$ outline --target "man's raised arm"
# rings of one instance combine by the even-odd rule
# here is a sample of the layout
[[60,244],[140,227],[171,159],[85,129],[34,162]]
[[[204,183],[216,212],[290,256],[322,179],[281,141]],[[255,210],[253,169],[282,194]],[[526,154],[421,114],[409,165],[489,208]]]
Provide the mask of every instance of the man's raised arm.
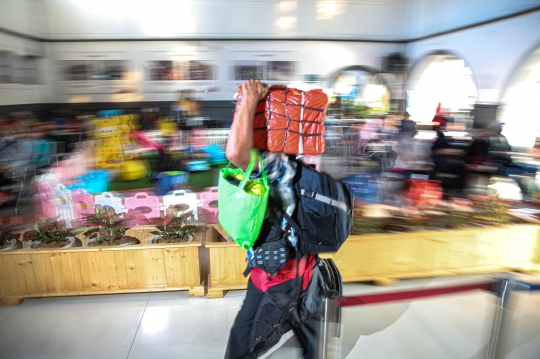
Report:
[[250,152],[253,146],[253,120],[258,102],[266,97],[268,93],[268,86],[262,83],[258,80],[250,80],[242,84],[242,102],[240,106],[236,117],[232,124],[227,143],[226,151],[226,155],[229,161],[236,166],[245,171],[250,162]]

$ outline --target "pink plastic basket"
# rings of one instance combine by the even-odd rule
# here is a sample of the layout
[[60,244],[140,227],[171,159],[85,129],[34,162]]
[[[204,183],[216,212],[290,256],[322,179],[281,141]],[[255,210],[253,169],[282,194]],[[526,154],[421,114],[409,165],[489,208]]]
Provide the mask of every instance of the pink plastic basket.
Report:
[[218,196],[218,187],[207,187],[206,191],[199,193],[201,205],[201,221],[208,224],[213,223],[217,223],[217,219],[218,209],[217,205],[213,206],[209,206],[213,203],[217,204]]
[[124,201],[125,208],[129,211],[134,211],[139,210],[143,208],[149,208],[151,211],[147,213],[142,213],[147,219],[160,217],[160,202],[158,196],[150,196],[146,193],[142,192],[140,193],[136,193],[134,196],[126,198]]
[[72,192],[71,196],[72,194],[73,208],[75,213],[75,217],[79,219],[84,217],[86,215],[94,213],[94,195],[88,193],[83,189],[78,189]]
[[213,213],[217,215],[218,211],[218,207],[217,206],[213,207],[209,207],[211,203],[218,200],[218,187],[208,187],[205,191],[200,193],[200,197],[202,208],[203,209]]

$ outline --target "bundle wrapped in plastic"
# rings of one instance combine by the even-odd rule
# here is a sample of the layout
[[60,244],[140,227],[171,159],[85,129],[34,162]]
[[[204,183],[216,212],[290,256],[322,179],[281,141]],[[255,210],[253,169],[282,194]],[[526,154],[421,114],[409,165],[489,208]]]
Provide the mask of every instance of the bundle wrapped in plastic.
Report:
[[[325,130],[324,122],[328,103],[328,96],[319,89],[306,91],[280,86],[272,86],[265,101],[260,101],[257,107],[254,120],[254,146],[259,149],[290,154],[304,154],[311,155],[322,154],[325,149],[325,140],[324,136]],[[237,111],[242,100],[241,88],[239,87],[236,107]]]

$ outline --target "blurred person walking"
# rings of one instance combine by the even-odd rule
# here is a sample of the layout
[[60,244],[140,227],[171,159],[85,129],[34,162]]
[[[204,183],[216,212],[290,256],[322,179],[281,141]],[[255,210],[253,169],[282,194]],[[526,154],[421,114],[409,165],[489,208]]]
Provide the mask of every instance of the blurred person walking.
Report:
[[[282,188],[284,177],[290,175],[289,168],[296,164],[293,156],[275,153],[264,153],[265,165],[270,183],[270,197],[265,219],[259,236],[248,254],[248,266],[246,273],[251,273],[248,283],[246,297],[231,329],[224,359],[235,359],[256,358],[266,352],[279,342],[281,335],[292,329],[303,351],[305,359],[315,358],[317,345],[317,331],[319,324],[317,315],[310,314],[309,319],[294,323],[289,305],[297,285],[301,287],[300,301],[294,305],[303,307],[306,301],[318,301],[319,293],[312,290],[319,285],[318,259],[316,254],[303,255],[300,261],[293,251],[285,265],[274,274],[265,271],[259,267],[252,268],[250,259],[254,257],[253,250],[266,243],[273,242],[281,238],[276,233],[283,219],[282,213],[286,212],[287,202],[291,199],[284,196]],[[231,163],[245,171],[250,163],[253,144],[253,119],[258,102],[267,97],[269,87],[257,80],[249,80],[242,85],[243,100],[231,129],[227,143],[226,154]],[[317,306],[311,310],[317,311],[321,308]],[[281,173],[274,177],[272,173]],[[291,251],[295,250],[291,244]],[[288,238],[283,239],[288,243]]]
[[411,174],[426,174],[430,172],[432,168],[430,157],[429,147],[414,137],[418,134],[415,121],[404,119],[402,121],[401,128],[397,135],[396,141],[397,143],[392,147],[396,157],[393,167],[393,171],[401,173],[407,178],[409,178]]

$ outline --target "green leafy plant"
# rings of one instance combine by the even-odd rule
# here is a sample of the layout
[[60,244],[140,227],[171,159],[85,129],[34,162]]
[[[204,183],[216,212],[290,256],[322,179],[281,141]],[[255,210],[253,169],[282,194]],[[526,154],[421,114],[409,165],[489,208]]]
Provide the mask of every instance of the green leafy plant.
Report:
[[66,228],[67,224],[65,220],[58,220],[59,216],[54,218],[49,218],[40,216],[38,221],[33,225],[33,230],[25,232],[23,236],[23,241],[37,241],[45,244],[53,242],[60,242],[69,240],[70,237],[74,237],[78,234],[83,232],[88,229],[84,227],[74,228]]
[[508,212],[510,205],[495,194],[490,194],[486,196],[474,196],[470,195],[469,197],[473,200],[476,213],[475,219],[479,220],[488,225],[499,225],[511,223],[519,223],[520,221],[513,218]]
[[177,215],[177,211],[171,210],[164,216],[151,219],[151,223],[155,225],[158,231],[152,231],[150,233],[160,237],[161,241],[165,243],[171,243],[184,242],[188,241],[189,237],[204,230],[205,227],[192,224],[189,223],[189,218],[193,215],[191,211]]
[[124,225],[126,220],[122,214],[117,214],[113,208],[106,208],[100,205],[96,205],[94,214],[85,216],[85,221],[88,228],[84,231],[84,237],[95,240],[96,244],[101,245],[112,245],[117,244],[123,240],[133,238],[125,235],[126,231],[132,227]]
[[486,210],[486,214],[491,218],[491,222],[497,224],[507,224],[511,221],[511,217],[508,213],[509,205],[502,200],[496,195],[491,195],[487,203]]

